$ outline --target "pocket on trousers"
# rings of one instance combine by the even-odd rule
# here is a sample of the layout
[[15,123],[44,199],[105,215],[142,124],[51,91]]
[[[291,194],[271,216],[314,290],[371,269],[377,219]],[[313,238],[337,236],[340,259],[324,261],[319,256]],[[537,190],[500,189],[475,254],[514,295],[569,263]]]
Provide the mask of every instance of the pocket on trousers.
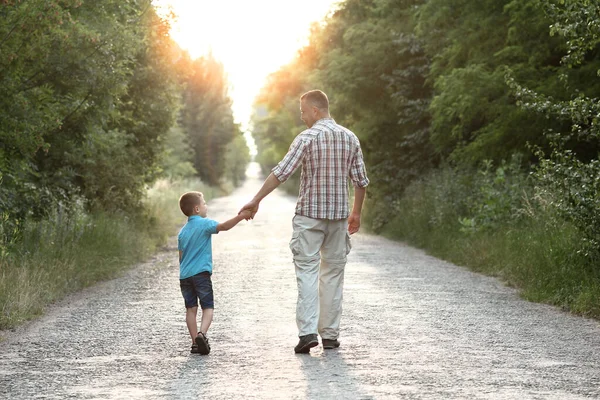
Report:
[[300,232],[296,231],[292,232],[292,237],[289,243],[289,247],[293,255],[296,256],[300,254],[299,245],[299,240]]
[[347,256],[350,252],[352,248],[352,244],[351,237],[349,233],[350,232],[346,232],[346,254]]

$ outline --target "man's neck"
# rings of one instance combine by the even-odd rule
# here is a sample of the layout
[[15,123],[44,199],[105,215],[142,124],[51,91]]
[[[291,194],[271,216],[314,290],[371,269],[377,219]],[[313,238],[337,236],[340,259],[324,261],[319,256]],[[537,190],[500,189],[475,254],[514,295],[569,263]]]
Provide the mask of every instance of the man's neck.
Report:
[[328,114],[321,114],[323,115],[318,115],[317,117],[318,119],[314,122],[316,123],[321,120],[326,119],[331,119],[331,116]]

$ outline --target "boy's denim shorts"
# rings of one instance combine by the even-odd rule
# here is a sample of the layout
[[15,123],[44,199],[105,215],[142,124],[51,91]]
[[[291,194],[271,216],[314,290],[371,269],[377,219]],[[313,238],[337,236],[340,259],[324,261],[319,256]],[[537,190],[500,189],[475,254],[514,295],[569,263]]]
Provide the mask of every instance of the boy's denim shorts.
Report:
[[180,287],[185,303],[186,308],[198,307],[198,299],[200,302],[201,309],[214,309],[213,293],[211,275],[209,272],[203,272],[196,275],[184,279],[180,279]]

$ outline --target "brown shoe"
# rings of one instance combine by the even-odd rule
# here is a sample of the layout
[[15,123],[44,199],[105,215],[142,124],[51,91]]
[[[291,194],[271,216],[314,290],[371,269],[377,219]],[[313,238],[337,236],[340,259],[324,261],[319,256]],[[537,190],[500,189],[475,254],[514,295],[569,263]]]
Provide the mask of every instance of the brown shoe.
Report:
[[190,353],[194,354],[198,354],[199,352],[198,345],[196,344],[194,344],[191,346]]
[[336,339],[322,339],[322,344],[324,349],[332,349],[337,348],[340,346],[340,342]]
[[205,335],[201,332],[199,332],[195,339],[196,344],[198,349],[198,353],[204,355],[208,355],[210,352],[210,347],[209,342]]
[[294,349],[295,353],[309,353],[311,348],[317,346],[318,344],[318,338],[316,334],[311,334],[307,335],[301,336],[298,338],[300,339],[298,344],[296,345]]

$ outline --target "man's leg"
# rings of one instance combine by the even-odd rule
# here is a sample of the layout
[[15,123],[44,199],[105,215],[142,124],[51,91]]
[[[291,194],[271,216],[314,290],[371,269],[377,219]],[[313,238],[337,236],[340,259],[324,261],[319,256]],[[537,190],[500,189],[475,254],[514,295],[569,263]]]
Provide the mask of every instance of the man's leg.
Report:
[[299,336],[303,336],[317,333],[318,317],[319,313],[318,292],[318,282],[320,258],[320,250],[324,236],[324,232],[320,228],[321,221],[301,216],[295,216],[293,226],[294,230],[290,244],[290,248],[293,254],[298,288],[298,294],[296,314],[297,325],[299,332]]
[[318,278],[319,258],[305,259],[294,258],[298,291],[296,314],[296,319],[299,332],[299,336],[317,333],[318,313]]
[[344,273],[346,262],[346,257],[350,249],[349,238],[347,235],[347,220],[342,221],[330,221],[328,233],[325,238],[323,245],[319,281],[319,292],[320,312],[318,328],[320,336],[324,339],[334,340],[338,338],[342,311]]

